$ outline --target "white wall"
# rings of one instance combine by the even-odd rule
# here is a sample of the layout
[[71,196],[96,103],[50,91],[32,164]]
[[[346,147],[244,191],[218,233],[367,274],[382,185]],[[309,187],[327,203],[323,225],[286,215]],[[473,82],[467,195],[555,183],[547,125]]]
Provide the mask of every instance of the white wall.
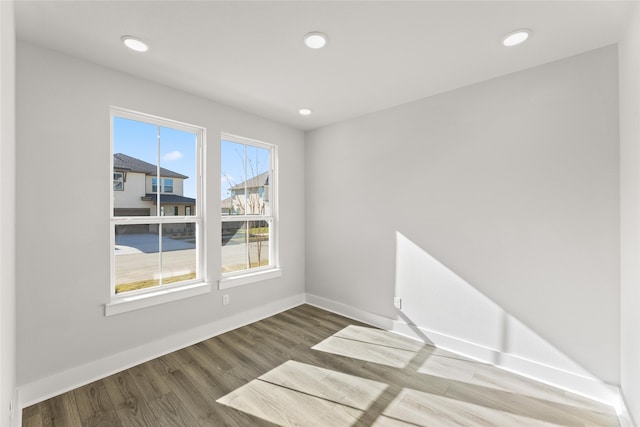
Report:
[[[306,284],[308,293],[371,313],[412,323],[436,336],[491,349],[498,365],[503,358],[550,368],[558,375],[587,373],[597,380],[619,385],[620,351],[619,232],[617,50],[612,46],[312,131],[307,134],[307,199]],[[404,298],[401,313],[393,307],[393,295]]]
[[640,56],[640,5],[635,4],[630,20],[619,46],[620,107],[621,227],[621,385],[629,408],[636,421],[640,421],[640,243]]
[[15,44],[14,5],[12,1],[2,1],[0,5],[0,183],[2,183],[0,190],[0,426],[11,426],[9,407],[16,389],[16,357],[15,262],[15,113]]
[[[17,232],[17,261],[18,359],[17,382],[21,388],[46,377],[187,331],[202,330],[203,325],[304,293],[304,136],[302,132],[172,89],[19,41],[17,51]],[[270,142],[279,145],[281,221],[280,225],[282,277],[225,291],[231,295],[231,305],[222,307],[221,291],[109,317],[104,317],[104,305],[109,299],[109,189],[111,185],[109,130],[109,105],[121,107],[207,127],[206,160],[207,259],[213,284],[220,276],[219,181],[219,138],[222,131]],[[64,181],[65,193],[60,193],[50,184],[69,168],[84,179]]]
[[114,203],[114,208],[150,208],[154,207],[153,203],[149,201],[145,201],[141,199],[146,193],[146,176],[141,173],[136,173],[128,172],[123,191],[113,191]]

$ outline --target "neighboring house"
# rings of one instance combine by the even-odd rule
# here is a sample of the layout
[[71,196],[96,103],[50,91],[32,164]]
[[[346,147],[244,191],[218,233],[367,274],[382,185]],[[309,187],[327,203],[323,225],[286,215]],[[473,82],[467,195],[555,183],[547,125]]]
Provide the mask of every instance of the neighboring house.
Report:
[[183,196],[183,183],[187,176],[161,167],[159,179],[157,166],[133,157],[120,153],[114,154],[113,173],[114,216],[144,216],[155,215],[157,208],[157,193],[160,192],[160,215],[167,216],[189,216],[195,213],[196,199]]
[[268,195],[269,177],[269,172],[264,172],[237,185],[232,186],[229,190],[231,196],[221,201],[222,215],[238,214],[263,214],[269,211],[269,199]]
[[[270,211],[269,206],[269,172],[264,172],[239,184],[232,186],[229,190],[230,196],[221,201],[221,211],[222,215],[264,214]],[[222,244],[226,245],[231,238],[237,234],[243,224],[243,222],[222,222]],[[258,224],[257,226],[266,226],[266,224]]]

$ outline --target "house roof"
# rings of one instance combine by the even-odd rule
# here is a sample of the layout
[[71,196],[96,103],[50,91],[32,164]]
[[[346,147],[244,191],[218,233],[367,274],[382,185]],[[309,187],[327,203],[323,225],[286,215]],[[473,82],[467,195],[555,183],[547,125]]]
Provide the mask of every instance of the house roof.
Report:
[[[181,204],[188,205],[196,205],[196,199],[177,195],[171,194],[160,194],[160,201],[161,205],[170,204],[177,205]],[[144,200],[156,202],[156,194],[152,193],[147,193],[142,199]]]
[[269,172],[267,171],[245,181],[230,188],[230,190],[241,189],[245,187],[245,183],[247,188],[261,187],[269,184]]
[[[157,171],[157,166],[139,159],[120,153],[116,153],[114,156],[114,170],[135,172],[138,173],[143,173],[146,175],[156,175]],[[169,177],[186,179],[189,177],[179,173],[160,167],[160,177]]]

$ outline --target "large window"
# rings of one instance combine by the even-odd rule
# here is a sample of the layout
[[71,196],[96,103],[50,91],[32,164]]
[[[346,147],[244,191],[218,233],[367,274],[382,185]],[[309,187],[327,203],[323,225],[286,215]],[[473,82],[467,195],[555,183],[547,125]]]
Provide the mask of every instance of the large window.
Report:
[[[111,214],[111,243],[112,271],[111,289],[112,301],[125,296],[150,294],[160,289],[177,289],[181,286],[189,286],[203,281],[205,276],[202,238],[204,230],[202,207],[201,149],[205,130],[190,125],[113,108],[111,116],[112,134],[112,157],[113,184]],[[190,207],[188,215],[178,216],[180,205]],[[165,216],[165,212],[175,214]]]
[[222,268],[223,280],[248,273],[273,270],[277,268],[276,234],[277,222],[275,201],[276,183],[276,146],[266,143],[228,135],[223,135],[221,143],[221,194]]

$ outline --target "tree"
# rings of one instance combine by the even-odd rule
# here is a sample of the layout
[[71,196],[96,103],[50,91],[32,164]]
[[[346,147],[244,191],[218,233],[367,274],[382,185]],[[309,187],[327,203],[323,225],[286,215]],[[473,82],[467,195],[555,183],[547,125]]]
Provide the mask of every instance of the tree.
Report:
[[[243,173],[244,182],[236,184],[232,177],[227,173],[223,174],[224,179],[228,182],[231,199],[231,204],[233,212],[238,215],[251,215],[262,216],[266,213],[267,202],[264,197],[266,193],[265,184],[268,179],[268,170],[261,171],[264,167],[261,165],[257,150],[255,153],[255,159],[245,159],[244,155],[236,149],[236,152],[245,165]],[[255,250],[257,258],[257,266],[261,266],[263,259],[263,251],[264,243],[268,241],[269,234],[267,226],[262,219],[259,220],[247,220],[245,223],[245,240],[247,247],[248,267],[252,269],[252,245]]]

